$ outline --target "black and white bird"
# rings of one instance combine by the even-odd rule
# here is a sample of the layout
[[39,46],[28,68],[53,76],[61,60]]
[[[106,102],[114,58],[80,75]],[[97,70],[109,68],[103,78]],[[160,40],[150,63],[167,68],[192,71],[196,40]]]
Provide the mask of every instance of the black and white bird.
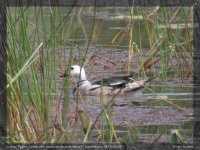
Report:
[[[102,94],[107,96],[111,95],[110,96],[120,93],[120,95],[122,95],[127,92],[136,91],[137,91],[145,86],[145,84],[155,78],[149,78],[137,81],[133,80],[131,80],[132,75],[118,76],[107,78],[103,78],[99,80],[96,80],[92,82],[88,81],[86,75],[85,70],[84,68],[79,66],[80,65],[72,65],[71,68],[71,75],[76,79],[77,83],[77,85],[74,90],[73,93],[78,89],[80,92],[86,95],[89,95],[98,96]],[[62,77],[66,77],[67,76],[67,72],[60,76]]]

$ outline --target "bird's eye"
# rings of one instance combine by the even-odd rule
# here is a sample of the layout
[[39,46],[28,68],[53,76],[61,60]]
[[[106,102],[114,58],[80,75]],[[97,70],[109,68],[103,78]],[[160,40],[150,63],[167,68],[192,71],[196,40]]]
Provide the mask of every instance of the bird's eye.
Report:
[[75,68],[71,67],[71,71],[72,70]]

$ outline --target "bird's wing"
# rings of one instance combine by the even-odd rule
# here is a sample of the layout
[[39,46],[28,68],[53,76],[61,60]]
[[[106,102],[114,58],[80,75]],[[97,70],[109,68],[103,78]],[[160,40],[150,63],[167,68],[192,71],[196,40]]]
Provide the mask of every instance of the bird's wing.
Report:
[[95,88],[95,86],[91,88],[90,87],[89,91],[93,91],[98,89],[102,90],[100,89],[103,88],[103,90],[113,90],[113,87],[103,86],[96,86]]
[[144,87],[146,84],[147,83],[156,78],[153,77],[148,78],[143,80],[136,81],[126,84],[125,88],[123,89],[125,92],[132,91],[136,91]]
[[92,85],[96,85],[107,86],[114,88],[120,88],[124,87],[127,82],[128,81],[120,79],[114,78],[101,78],[103,79],[93,81],[92,84]]

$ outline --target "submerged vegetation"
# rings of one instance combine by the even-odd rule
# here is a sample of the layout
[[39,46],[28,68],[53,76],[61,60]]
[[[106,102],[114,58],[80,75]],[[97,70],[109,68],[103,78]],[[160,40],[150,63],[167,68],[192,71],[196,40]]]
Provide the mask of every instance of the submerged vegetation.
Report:
[[[181,83],[187,85],[191,83],[193,58],[192,54],[193,30],[193,10],[189,7],[179,7],[167,8],[155,7],[147,8],[131,7],[127,8],[91,7],[66,7],[52,7],[27,7],[19,7],[13,8],[7,8],[7,22],[8,44],[7,77],[8,81],[7,90],[7,97],[8,139],[10,143],[90,143],[94,142],[125,143],[136,143],[140,142],[153,143],[158,143],[162,142],[167,143],[173,142],[184,143],[184,138],[179,136],[177,139],[174,134],[184,129],[190,129],[191,132],[187,132],[181,135],[186,136],[192,138],[192,123],[188,120],[186,124],[178,124],[175,126],[162,122],[168,117],[175,117],[175,122],[179,120],[175,116],[182,112],[191,117],[191,100],[188,104],[178,102],[175,95],[171,97],[157,95],[157,92],[169,92],[170,90],[167,84],[174,83],[174,85]],[[143,107],[134,108],[133,101],[124,101],[115,107],[109,105],[105,105],[106,97],[97,98],[100,104],[93,104],[81,95],[77,96],[72,96],[71,87],[74,83],[70,76],[63,80],[59,78],[62,72],[71,71],[67,68],[73,64],[77,64],[86,66],[91,80],[103,75],[118,73],[134,74],[134,78],[153,76],[159,79],[161,89],[154,87],[150,89],[146,86],[145,90],[154,95],[154,100],[145,102]],[[149,120],[133,121],[135,125],[122,119],[128,117],[134,117],[132,110],[135,114],[140,109],[145,112],[141,115]],[[161,122],[158,120],[153,126],[150,122],[159,118],[153,114],[160,115]],[[148,141],[141,140],[144,135],[149,135]],[[175,130],[172,141],[170,138],[172,129]],[[111,101],[116,101],[117,95],[109,99]],[[149,110],[144,108],[154,106],[159,106]],[[169,135],[166,140],[162,140],[163,135]],[[116,116],[123,118],[120,120],[116,121]],[[191,92],[192,88],[188,88],[186,92]],[[121,110],[124,105],[127,110]],[[191,98],[187,95],[186,100]]]

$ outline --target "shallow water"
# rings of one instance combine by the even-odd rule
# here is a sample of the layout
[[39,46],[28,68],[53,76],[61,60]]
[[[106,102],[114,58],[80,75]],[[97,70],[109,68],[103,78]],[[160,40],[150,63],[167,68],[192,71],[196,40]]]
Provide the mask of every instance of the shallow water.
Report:
[[[138,140],[137,142],[146,142],[148,143],[161,134],[162,134],[158,142],[170,143],[170,129],[177,129],[181,130],[186,143],[192,143],[193,128],[192,118],[193,108],[193,84],[192,77],[183,80],[177,77],[168,77],[165,82],[162,80],[161,61],[154,68],[155,75],[157,78],[148,86],[152,91],[148,89],[144,89],[139,92],[131,92],[123,96],[118,96],[105,111],[110,113],[112,117],[112,122],[115,127],[117,135],[125,139],[127,138],[127,134],[130,130],[129,129],[136,128],[138,132],[137,134]],[[86,73],[89,80],[92,81],[100,77],[105,77],[118,75],[122,75],[127,71],[128,53],[127,41],[122,40],[119,46],[109,46],[114,34],[124,27],[122,20],[118,20],[117,24],[113,25],[114,21],[109,19],[107,12],[99,12],[95,21],[99,22],[103,21],[96,37],[96,45],[91,44],[86,55],[89,59],[85,66]],[[79,99],[79,108],[87,112],[93,124],[97,120],[96,125],[99,130],[101,129],[102,121],[102,116],[97,119],[102,110],[102,105],[99,97],[93,96],[82,97],[83,101]],[[137,62],[144,59],[148,53],[148,49],[143,49],[139,54],[134,51],[131,64],[132,64],[131,72],[135,73],[134,79],[142,79],[146,77],[137,74],[138,70]],[[71,120],[70,117],[74,117],[73,114],[76,110],[77,102],[77,98],[71,94],[70,109],[67,120]],[[158,98],[159,96],[167,98],[167,100],[176,104],[181,107],[186,109],[186,111],[182,111],[163,101]],[[168,74],[175,72],[177,63],[175,59],[168,68]],[[67,66],[65,60],[69,60],[69,50],[66,49],[62,55],[65,66]],[[90,14],[85,14],[87,15],[82,17],[83,22],[88,21],[89,23],[93,19]],[[77,58],[84,54],[85,50],[80,53],[76,48],[73,55]],[[144,31],[142,36],[143,38],[142,43],[144,47],[148,47],[148,44],[145,39],[145,32]],[[109,97],[104,99],[104,106],[113,98]],[[75,41],[81,45],[82,36]],[[183,53],[186,60],[190,58],[187,53]],[[143,24],[141,21],[136,23],[142,28]],[[137,29],[136,27],[134,38],[138,36]],[[147,71],[147,75],[154,76],[150,71]],[[104,115],[104,125],[107,125],[105,114]],[[59,79],[61,83],[60,91],[62,91],[63,85],[61,80]],[[81,129],[81,124],[78,118],[78,124]],[[87,32],[90,25],[85,27]],[[182,70],[188,70],[184,66]],[[73,85],[70,87],[72,92]]]
[[[126,139],[127,137],[128,128],[136,128],[139,133],[135,135],[139,138],[137,142],[149,142],[148,140],[152,140],[153,136],[150,134],[154,134],[154,137],[159,135],[158,132],[159,128],[165,128],[164,135],[159,140],[159,142],[164,142],[168,143],[171,136],[169,131],[172,129],[179,129],[184,136],[186,143],[192,143],[192,127],[193,123],[192,120],[192,116],[186,112],[177,110],[177,109],[170,106],[163,102],[161,103],[153,94],[143,91],[142,94],[136,95],[132,94],[132,93],[122,97],[117,97],[114,101],[109,108],[105,109],[104,112],[111,114],[112,118],[112,122],[115,127],[116,133],[120,137]],[[100,98],[93,96],[83,97],[83,103],[79,99],[79,109],[84,110],[89,116],[91,122],[96,124],[97,128],[101,129],[102,121],[102,116],[104,116],[104,126],[108,123],[105,118],[105,114],[98,117],[102,110],[102,106],[100,102]],[[192,107],[192,94],[182,93],[181,92],[179,96],[176,92],[176,98],[173,98],[173,92],[171,95],[167,95],[172,101],[176,101],[176,104],[185,108],[192,113],[193,112]],[[76,112],[77,100],[72,95],[72,98],[69,107],[69,112],[67,116],[66,120],[70,121],[74,119],[74,113]],[[149,135],[149,131],[153,127],[157,127],[157,131],[155,128]],[[81,124],[79,118],[77,123],[81,130]],[[63,104],[62,99],[59,107],[62,108]],[[98,133],[95,128],[93,135],[95,135]],[[53,101],[52,103],[54,107],[57,105],[53,104],[57,102]],[[52,112],[54,119],[56,113]],[[147,131],[142,133],[144,127]],[[183,96],[185,98],[186,95],[188,98],[183,100]],[[104,98],[104,100],[109,99],[109,100],[112,98]],[[164,95],[166,93],[158,93]]]
[[[192,76],[184,80],[178,77],[170,77],[170,73],[173,73],[177,71],[177,61],[173,60],[167,71],[168,77],[165,82],[162,78],[162,62],[160,62],[154,66],[153,71],[148,70],[146,75],[158,77],[147,87],[150,89],[144,89],[139,92],[131,92],[123,96],[117,96],[105,111],[110,113],[112,117],[112,121],[116,131],[117,135],[127,140],[131,140],[131,137],[127,137],[127,132],[131,134],[130,129],[136,129],[138,140],[137,142],[144,142],[149,143],[156,137],[162,134],[158,141],[159,142],[169,143],[170,139],[170,129],[177,129],[181,130],[186,142],[192,143],[192,132],[193,94],[193,89]],[[127,73],[128,51],[128,34],[120,41],[114,44],[110,44],[114,37],[120,30],[125,28],[127,24],[123,19],[111,19],[114,14],[111,14],[112,8],[108,8],[108,10],[100,10],[96,13],[97,17],[95,19],[96,23],[98,26],[98,30],[91,41],[86,57],[87,62],[85,65],[86,73],[89,80],[92,81],[103,76],[105,77]],[[65,83],[59,77],[67,67],[70,57],[71,45],[75,44],[79,45],[79,49],[73,47],[72,51],[74,59],[74,63],[78,63],[82,61],[81,57],[85,55],[88,39],[92,28],[93,14],[89,11],[86,13],[81,15],[74,24],[82,22],[83,26],[79,25],[76,30],[79,33],[75,39],[71,39],[71,28],[66,24],[66,30],[67,37],[64,42],[71,44],[68,48],[60,44],[56,55],[57,62],[56,67],[59,70],[57,74],[55,84],[56,86],[52,85],[52,87],[58,87],[58,91],[55,90],[55,93],[51,93],[52,98],[51,105],[50,124],[54,124],[55,118],[60,119],[63,108],[64,96],[64,89]],[[71,128],[73,128],[73,123],[77,105],[81,109],[88,113],[89,116],[92,123],[97,120],[96,125],[95,132],[101,129],[102,121],[102,116],[97,119],[102,110],[103,106],[113,98],[111,97],[104,98],[105,104],[101,104],[99,97],[93,96],[88,96],[78,100],[72,93],[73,83],[70,87],[70,95],[68,111],[66,121],[72,124]],[[144,22],[141,20],[135,22],[133,41],[144,45],[140,52],[134,50],[131,62],[131,71],[135,74],[134,78],[137,80],[147,78],[138,73],[138,62],[142,62],[146,57],[149,51],[149,44],[147,40],[147,33],[144,27]],[[181,107],[186,109],[188,111],[181,111],[169,104],[159,98],[158,96],[165,97],[169,101],[174,103]],[[189,60],[189,56],[187,53],[183,52],[184,57],[189,64],[193,64],[187,60]],[[77,119],[77,125],[81,133],[81,126],[80,119]],[[58,42],[62,43],[63,39],[58,38]],[[62,63],[62,71],[60,68],[60,60]],[[187,67],[183,66],[182,70],[187,70]],[[139,26],[142,32],[137,31]],[[106,126],[108,122],[104,121],[104,125]],[[143,41],[139,41],[139,36]],[[48,20],[51,16],[47,16]],[[57,96],[61,98],[54,98]],[[104,114],[104,120],[106,118]]]
[[[121,136],[126,138],[127,127],[132,128],[137,128],[140,133],[144,126],[150,130],[152,126],[157,126],[158,129],[161,125],[165,129],[165,133],[160,137],[159,142],[164,142],[168,143],[170,138],[170,129],[179,129],[185,137],[185,143],[192,143],[192,127],[193,121],[192,123],[193,116],[192,118],[193,108],[192,110],[193,102],[192,83],[188,80],[187,82],[178,84],[171,81],[171,83],[162,81],[159,79],[153,80],[148,88],[152,90],[144,89],[137,92],[130,92],[122,96],[116,97],[109,107],[103,111],[109,113],[110,113],[112,117],[112,122],[115,127],[117,135]],[[83,96],[81,101],[79,98],[79,109],[83,110],[88,113],[91,122],[97,124],[95,125],[100,127],[102,124],[102,116],[96,121],[97,118],[102,111],[102,105],[99,96]],[[71,115],[76,111],[77,101],[77,97],[71,94],[71,98],[70,109],[71,114],[68,115],[67,120],[74,115]],[[138,138],[138,142],[146,142],[153,139],[153,136],[147,133],[143,134],[137,134]],[[176,104],[181,107],[186,109],[188,111],[182,111],[165,102],[160,100],[159,96],[167,98],[167,100]],[[104,97],[104,107],[113,97]],[[155,130],[152,134],[154,134],[154,137],[160,135],[156,133],[159,131]],[[78,123],[81,129],[81,124],[78,119]],[[107,124],[104,119],[105,126]],[[71,91],[72,91],[73,86],[72,84]]]

